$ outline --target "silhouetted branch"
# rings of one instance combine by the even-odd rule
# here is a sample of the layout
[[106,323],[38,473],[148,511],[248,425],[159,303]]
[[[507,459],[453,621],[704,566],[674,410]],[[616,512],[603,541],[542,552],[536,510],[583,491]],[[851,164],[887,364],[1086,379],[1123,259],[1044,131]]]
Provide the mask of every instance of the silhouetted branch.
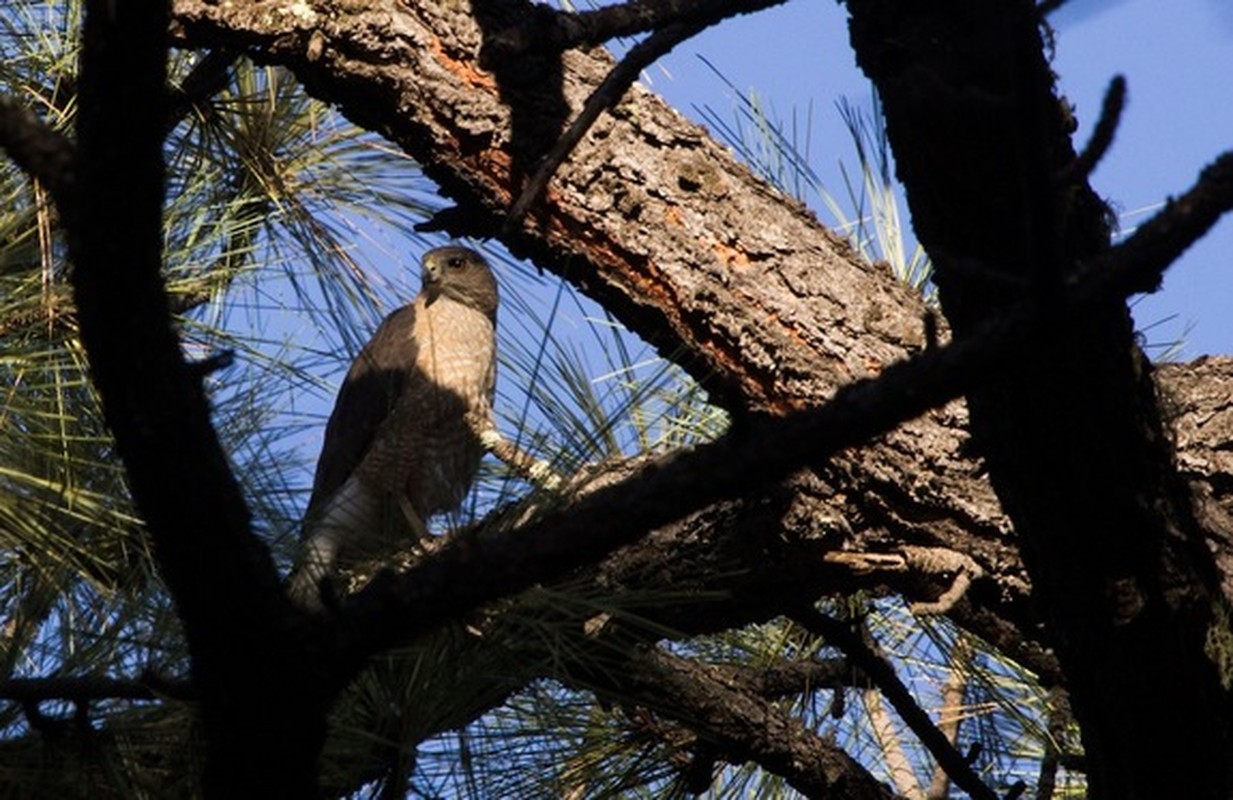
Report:
[[59,677],[12,679],[0,683],[0,699],[18,701],[25,703],[52,700],[66,700],[79,703],[107,699],[151,700],[169,696],[185,699],[194,696],[187,681],[107,678],[100,676],[84,676],[80,677]]
[[897,675],[890,663],[880,656],[848,625],[809,608],[801,610],[791,617],[806,630],[836,646],[866,673],[955,784],[977,800],[998,800],[998,796],[976,774],[968,761],[956,748],[919,705]]
[[1095,259],[1084,272],[1071,280],[1072,285],[1095,284],[1094,291],[1107,291],[1122,296],[1138,293],[1149,293],[1158,290],[1165,269],[1193,244],[1205,235],[1221,216],[1233,207],[1233,150],[1221,155],[1201,172],[1198,182],[1182,196],[1169,200],[1164,209],[1142,224],[1129,239]]
[[63,214],[66,199],[73,182],[74,145],[68,138],[53,130],[39,119],[27,108],[9,99],[0,99],[0,146],[20,168],[46,185],[56,200]]
[[675,23],[694,24],[698,23],[713,24],[723,19],[760,10],[781,4],[786,0],[633,0],[629,2],[580,12],[558,11],[545,14],[527,14],[516,24],[494,36],[486,45],[486,56],[493,59],[511,58],[532,50],[547,52],[560,51],[579,46],[593,46],[613,38],[634,35]]
[[822,738],[798,718],[784,712],[779,705],[751,689],[727,667],[697,662],[656,649],[631,656],[620,671],[610,670],[613,701],[644,706],[679,723],[697,736],[697,741],[678,742],[675,746],[693,749],[696,763],[681,765],[697,772],[689,777],[699,785],[709,770],[705,768],[717,757],[738,765],[750,760],[782,778],[808,797],[825,797],[842,785],[845,798],[890,798],[892,794],[840,748]]
[[1126,82],[1123,76],[1117,75],[1111,81],[1104,98],[1100,115],[1089,142],[1082,152],[1058,176],[1056,181],[1059,186],[1067,186],[1085,181],[1111,146],[1124,109],[1126,94]]
[[62,214],[65,219],[80,332],[106,418],[127,471],[134,499],[148,526],[161,575],[183,622],[206,742],[204,794],[219,797],[248,793],[311,796],[316,790],[314,766],[325,731],[324,705],[337,689],[327,652],[312,649],[310,634],[283,593],[270,552],[250,531],[250,514],[213,426],[203,387],[185,360],[171,317],[162,275],[164,190],[163,135],[167,121],[168,3],[144,6],[87,0],[83,28],[79,95],[76,188]]

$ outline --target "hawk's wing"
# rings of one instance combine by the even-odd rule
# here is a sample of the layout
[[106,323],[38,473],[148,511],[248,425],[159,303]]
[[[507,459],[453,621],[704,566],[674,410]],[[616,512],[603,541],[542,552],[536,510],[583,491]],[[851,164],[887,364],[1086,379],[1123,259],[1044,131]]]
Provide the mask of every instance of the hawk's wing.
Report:
[[328,422],[305,519],[309,522],[318,510],[347,480],[360,463],[368,449],[378,428],[394,406],[414,368],[418,348],[414,338],[415,305],[410,303],[387,316],[352,364],[345,378]]

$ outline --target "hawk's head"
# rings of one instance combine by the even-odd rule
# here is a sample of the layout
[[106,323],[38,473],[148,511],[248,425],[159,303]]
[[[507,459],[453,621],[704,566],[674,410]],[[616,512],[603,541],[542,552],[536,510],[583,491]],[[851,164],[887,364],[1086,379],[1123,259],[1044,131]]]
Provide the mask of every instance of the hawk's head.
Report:
[[498,297],[497,283],[486,260],[476,251],[460,246],[446,246],[430,250],[423,255],[423,291],[429,304],[439,298],[446,297],[479,310],[495,320]]

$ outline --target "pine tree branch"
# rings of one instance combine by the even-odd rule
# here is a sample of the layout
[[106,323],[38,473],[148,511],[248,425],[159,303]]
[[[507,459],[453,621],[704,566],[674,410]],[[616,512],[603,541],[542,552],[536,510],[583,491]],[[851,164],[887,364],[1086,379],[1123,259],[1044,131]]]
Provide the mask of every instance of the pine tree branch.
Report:
[[1124,109],[1126,93],[1126,82],[1124,76],[1116,75],[1107,88],[1099,118],[1087,146],[1056,178],[1056,183],[1060,186],[1078,185],[1085,182],[1111,146]]
[[82,40],[75,189],[61,210],[66,224],[75,304],[92,375],[136,502],[153,540],[157,563],[185,628],[207,745],[203,783],[207,796],[233,796],[240,790],[308,796],[316,790],[313,766],[325,731],[324,708],[336,688],[325,649],[312,650],[313,640],[283,593],[270,553],[251,533],[249,512],[212,425],[200,376],[186,363],[172,321],[162,276],[163,133],[167,124],[166,84],[169,8],[161,3],[148,7],[87,0]]
[[840,791],[845,798],[889,798],[894,796],[862,766],[843,751],[744,683],[744,676],[725,667],[701,663],[656,649],[629,656],[622,670],[610,672],[612,683],[603,689],[616,703],[643,705],[685,727],[713,749],[713,754],[736,765],[751,761],[780,776],[807,797],[829,797]]
[[885,368],[878,377],[848,384],[826,405],[778,419],[758,419],[714,442],[658,460],[619,484],[606,486],[512,535],[453,541],[401,576],[377,580],[349,603],[340,619],[346,650],[367,654],[417,635],[493,599],[506,596],[590,562],[706,504],[771,485],[802,466],[819,465],[844,448],[854,446],[967,392],[1013,366],[1019,354],[1038,344],[1061,313],[1081,316],[1087,306],[1123,296],[1169,266],[1184,243],[1199,238],[1233,202],[1233,158],[1230,154],[1205,170],[1194,188],[1139,229],[1137,234],[1093,263],[1070,288],[1060,309],[1026,302],[985,325],[980,332]]
[[806,630],[836,646],[856,665],[867,674],[955,784],[976,800],[999,800],[998,796],[976,774],[971,765],[917,703],[888,662],[874,652],[866,642],[846,624],[818,612],[812,608],[798,610],[792,618]]

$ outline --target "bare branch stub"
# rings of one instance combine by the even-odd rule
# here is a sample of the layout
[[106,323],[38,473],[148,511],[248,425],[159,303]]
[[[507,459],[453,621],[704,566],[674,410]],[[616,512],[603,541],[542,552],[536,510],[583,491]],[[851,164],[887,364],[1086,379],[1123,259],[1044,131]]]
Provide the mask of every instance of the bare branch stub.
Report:
[[1124,109],[1126,96],[1126,79],[1118,74],[1111,81],[1104,97],[1100,116],[1088,144],[1075,160],[1058,175],[1056,181],[1059,186],[1066,186],[1080,183],[1086,180],[1107,152],[1112,143]]
[[881,573],[900,575],[907,574],[926,579],[941,579],[949,584],[945,590],[932,600],[914,600],[909,607],[913,614],[945,614],[961,599],[973,580],[983,576],[984,571],[976,561],[967,555],[947,548],[905,545],[890,553],[870,553],[839,551],[829,553],[823,558],[826,563],[847,568],[857,575],[874,575]]
[[1072,284],[1088,283],[1092,292],[1106,291],[1100,284],[1107,280],[1106,288],[1122,296],[1138,293],[1151,293],[1158,289],[1166,268],[1188,248],[1205,235],[1223,215],[1233,209],[1233,150],[1220,155],[1202,170],[1196,183],[1182,195],[1169,201],[1164,209],[1138,227],[1131,237],[1106,253],[1092,260],[1081,274],[1072,279]]

